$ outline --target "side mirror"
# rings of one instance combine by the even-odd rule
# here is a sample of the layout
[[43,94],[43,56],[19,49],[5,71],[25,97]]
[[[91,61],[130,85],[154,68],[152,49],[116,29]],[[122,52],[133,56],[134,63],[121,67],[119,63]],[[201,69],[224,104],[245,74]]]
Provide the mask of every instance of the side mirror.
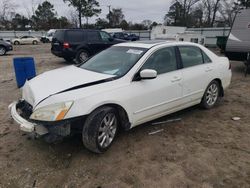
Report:
[[140,73],[140,78],[143,79],[155,79],[157,76],[157,71],[156,71],[152,69],[144,69],[146,70],[142,70]]

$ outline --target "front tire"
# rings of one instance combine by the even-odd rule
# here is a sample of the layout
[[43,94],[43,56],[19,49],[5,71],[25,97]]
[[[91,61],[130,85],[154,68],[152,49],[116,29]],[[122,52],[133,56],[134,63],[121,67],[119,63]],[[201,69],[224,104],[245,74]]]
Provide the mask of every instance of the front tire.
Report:
[[208,86],[205,92],[201,102],[201,106],[206,109],[210,109],[214,107],[218,101],[218,100],[220,96],[220,86],[218,82],[218,81],[215,80],[211,82]]
[[118,117],[117,113],[115,109],[111,107],[103,107],[96,110],[89,115],[83,127],[82,136],[83,143],[86,148],[91,151],[97,153],[102,153],[109,149],[113,142],[116,136],[118,129]]
[[38,43],[38,41],[33,41],[33,45],[37,45]]

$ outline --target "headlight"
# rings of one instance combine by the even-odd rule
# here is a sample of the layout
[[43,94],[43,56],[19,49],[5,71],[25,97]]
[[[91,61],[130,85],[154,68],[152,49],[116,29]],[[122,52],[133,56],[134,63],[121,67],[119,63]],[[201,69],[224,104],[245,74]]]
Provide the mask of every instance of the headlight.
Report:
[[56,104],[43,107],[36,110],[33,113],[30,117],[30,119],[44,121],[58,121],[64,119],[65,116],[71,107],[73,103],[73,101],[68,101],[70,102],[65,102]]

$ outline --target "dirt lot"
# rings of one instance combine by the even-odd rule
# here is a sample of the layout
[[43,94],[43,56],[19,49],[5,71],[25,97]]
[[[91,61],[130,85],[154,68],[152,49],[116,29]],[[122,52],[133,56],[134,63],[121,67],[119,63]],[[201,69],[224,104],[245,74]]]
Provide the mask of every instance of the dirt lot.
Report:
[[[149,123],[127,132],[120,133],[116,141],[107,153],[100,155],[96,155],[87,151],[82,145],[80,136],[68,138],[59,144],[48,144],[41,140],[29,140],[28,136],[19,131],[18,127],[11,119],[7,108],[10,103],[20,97],[20,93],[16,86],[12,64],[13,57],[31,55],[35,57],[38,73],[68,65],[64,61],[51,55],[49,45],[40,45],[36,46],[21,46],[15,47],[15,51],[4,57],[0,57],[0,160],[0,187],[63,187],[67,188],[82,187],[178,187],[201,187],[205,188],[218,187],[250,187],[250,74],[246,79],[243,75],[244,65],[240,62],[232,62],[233,68],[233,79],[232,84],[217,107],[209,111],[203,110],[198,107],[194,107],[160,119],[163,120],[182,117],[182,121],[154,126]],[[153,135],[147,133],[164,128],[163,132]],[[234,116],[242,117],[240,121],[231,121]]]

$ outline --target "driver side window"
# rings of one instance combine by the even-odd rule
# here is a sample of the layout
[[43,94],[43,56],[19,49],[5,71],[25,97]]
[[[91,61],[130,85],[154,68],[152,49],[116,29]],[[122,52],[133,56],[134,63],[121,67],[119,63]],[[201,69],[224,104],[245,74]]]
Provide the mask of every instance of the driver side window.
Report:
[[173,47],[166,47],[168,48],[164,48],[157,51],[152,55],[149,58],[142,67],[141,71],[142,70],[147,69],[151,69],[156,70],[158,75],[177,70],[177,64],[175,52],[175,48]]
[[102,40],[106,42],[109,41],[110,37],[111,38],[109,34],[105,32],[100,32],[100,33]]

